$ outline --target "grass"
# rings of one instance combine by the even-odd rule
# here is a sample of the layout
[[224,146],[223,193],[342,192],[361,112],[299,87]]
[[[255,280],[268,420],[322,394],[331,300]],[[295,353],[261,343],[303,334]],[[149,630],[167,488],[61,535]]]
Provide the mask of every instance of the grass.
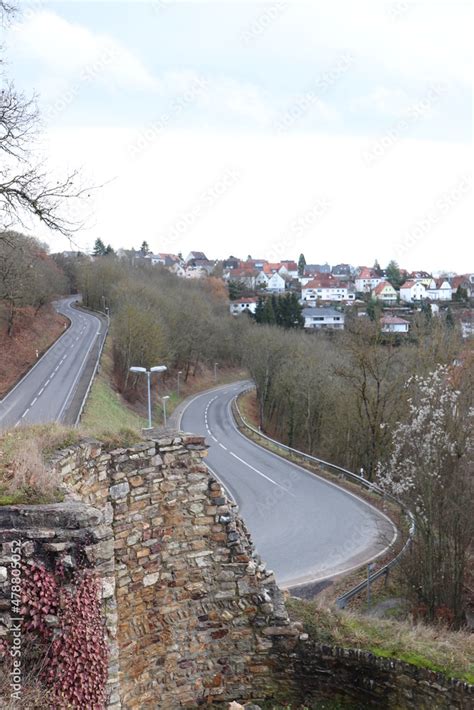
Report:
[[112,365],[111,346],[107,343],[102,356],[100,371],[96,377],[91,389],[81,421],[81,428],[86,432],[100,439],[110,439],[124,431],[135,432],[136,439],[140,439],[140,430],[148,425],[146,421],[127,406],[121,395],[112,388]]
[[62,499],[62,493],[60,487],[60,481],[55,480],[47,465],[47,459],[54,451],[67,447],[79,441],[81,434],[79,430],[62,426],[58,424],[50,424],[27,427],[19,427],[6,432],[0,436],[0,505],[29,504],[38,504],[54,502]]
[[367,650],[380,657],[397,659],[419,667],[441,672],[447,676],[474,684],[474,636],[466,632],[456,632],[450,631],[441,626],[433,627],[405,622],[377,619],[352,613],[324,609],[315,602],[307,602],[290,597],[287,601],[287,607],[292,619],[302,621],[306,631],[314,641],[325,644]]

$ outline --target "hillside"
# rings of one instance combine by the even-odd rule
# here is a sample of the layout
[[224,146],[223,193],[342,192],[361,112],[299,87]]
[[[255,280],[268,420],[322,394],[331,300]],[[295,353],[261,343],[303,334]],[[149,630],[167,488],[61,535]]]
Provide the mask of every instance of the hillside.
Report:
[[0,303],[0,398],[4,396],[14,385],[34,364],[39,356],[62,334],[67,326],[67,319],[56,313],[52,305],[44,306],[35,316],[35,309],[31,307],[25,307],[18,310],[14,333],[12,337],[7,336],[7,320],[5,316],[6,305]]

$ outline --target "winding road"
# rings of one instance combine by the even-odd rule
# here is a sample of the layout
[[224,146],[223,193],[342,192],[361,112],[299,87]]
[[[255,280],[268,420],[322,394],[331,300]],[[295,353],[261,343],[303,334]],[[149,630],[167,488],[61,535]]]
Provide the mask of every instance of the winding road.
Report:
[[349,492],[255,444],[240,433],[235,425],[230,407],[233,397],[248,386],[248,381],[218,388],[201,394],[192,399],[181,414],[180,429],[205,436],[210,446],[206,463],[211,471],[222,483],[238,505],[260,555],[274,572],[280,587],[287,588],[328,579],[361,566],[381,555],[396,540],[397,532],[392,522],[373,506]]
[[71,322],[70,326],[22,379],[0,402],[0,430],[21,425],[44,423],[54,421],[74,423],[79,411],[80,404],[77,400],[78,390],[81,385],[81,377],[89,362],[91,353],[105,333],[103,324],[99,318],[89,313],[72,308],[72,303],[78,300],[78,295],[57,301],[54,305],[57,311],[68,317]]

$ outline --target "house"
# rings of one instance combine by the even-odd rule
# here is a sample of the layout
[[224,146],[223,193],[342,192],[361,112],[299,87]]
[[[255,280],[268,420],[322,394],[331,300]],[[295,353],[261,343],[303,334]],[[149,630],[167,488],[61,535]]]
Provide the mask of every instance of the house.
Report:
[[223,260],[222,265],[222,266],[224,270],[235,269],[240,267],[240,260],[237,258],[231,255],[228,259]]
[[247,298],[243,298],[230,302],[229,306],[230,308],[230,313],[233,315],[239,315],[247,310],[254,314],[257,306],[258,298],[254,297],[249,297]]
[[407,303],[412,303],[416,301],[420,301],[427,298],[427,290],[424,284],[420,281],[407,280],[401,287],[400,290],[400,299]]
[[267,263],[267,259],[252,259],[250,258],[245,261],[240,261],[239,268],[250,269],[254,270],[261,271]]
[[451,285],[447,279],[443,278],[438,278],[436,279],[431,279],[430,283],[427,289],[427,297],[433,300],[446,301],[452,301],[452,289]]
[[380,301],[386,304],[391,304],[396,303],[398,295],[396,291],[390,282],[386,281],[382,281],[371,291],[372,298]]
[[331,274],[331,266],[327,263],[323,265],[319,264],[305,264],[304,275],[311,278],[318,274]]
[[293,278],[297,278],[298,276],[298,266],[295,261],[287,260],[283,260],[285,261],[281,261],[282,268],[279,273],[281,273],[283,269],[284,269],[289,276]]
[[344,327],[345,315],[334,308],[326,307],[318,307],[314,308],[310,308],[304,308],[302,312],[304,320],[304,328],[309,330],[322,329],[342,330]]
[[269,276],[270,276],[275,273],[279,273],[280,272],[282,268],[282,263],[278,262],[273,263],[267,262],[263,265],[263,271]]
[[191,251],[188,255],[185,260],[184,260],[186,264],[193,261],[200,261],[205,260],[203,261],[208,261],[206,255],[202,252],[195,251]]
[[383,275],[381,275],[374,270],[367,267],[360,267],[355,280],[355,286],[356,292],[363,293],[369,293],[385,279]]
[[346,278],[351,276],[352,272],[351,266],[348,264],[339,264],[334,266],[333,265],[331,272],[333,276],[338,277],[344,277]]
[[450,281],[453,297],[459,288],[465,290],[469,299],[474,291],[474,284],[470,282],[469,276],[463,275],[451,277]]
[[173,254],[167,253],[159,253],[157,254],[149,254],[144,257],[150,261],[153,265],[162,265],[168,268],[172,268],[176,264],[180,263],[179,257]]
[[225,273],[224,279],[228,281],[233,281],[242,283],[246,288],[250,290],[254,290],[256,286],[256,279],[259,274],[259,272],[254,269],[248,268],[240,268],[236,269],[233,269]]
[[432,277],[428,272],[424,271],[415,271],[407,274],[407,280],[412,280],[417,282],[421,282],[426,288],[428,288],[432,279]]
[[267,291],[275,293],[280,293],[285,291],[286,285],[286,280],[282,275],[275,271],[269,278],[267,286]]
[[267,288],[270,277],[263,271],[259,271],[257,276],[255,280],[255,286],[258,288]]
[[202,266],[197,266],[189,265],[185,267],[183,276],[187,279],[197,279],[206,278],[209,274],[208,270]]
[[336,280],[330,275],[322,275],[319,277],[315,278],[302,287],[302,298],[306,303],[314,305],[317,301],[327,301],[350,302],[355,300],[355,294],[352,285],[347,282]]
[[382,332],[389,333],[408,333],[410,325],[408,321],[397,316],[385,315],[380,319],[380,323]]

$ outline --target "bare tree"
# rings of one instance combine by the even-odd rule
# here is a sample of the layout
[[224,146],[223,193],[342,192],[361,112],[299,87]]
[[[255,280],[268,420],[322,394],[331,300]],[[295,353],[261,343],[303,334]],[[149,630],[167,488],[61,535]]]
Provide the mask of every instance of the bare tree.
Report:
[[[39,116],[35,98],[28,98],[16,89],[12,81],[2,77],[0,95],[0,231],[5,239],[5,233],[15,222],[24,226],[27,219],[31,216],[39,220],[51,229],[70,236],[82,225],[67,216],[65,205],[72,200],[78,200],[89,195],[90,189],[79,186],[79,174],[75,172],[58,180],[51,177],[47,165],[35,157],[34,150],[38,136]],[[0,20],[8,21],[15,11],[15,6],[11,3],[0,0]]]

